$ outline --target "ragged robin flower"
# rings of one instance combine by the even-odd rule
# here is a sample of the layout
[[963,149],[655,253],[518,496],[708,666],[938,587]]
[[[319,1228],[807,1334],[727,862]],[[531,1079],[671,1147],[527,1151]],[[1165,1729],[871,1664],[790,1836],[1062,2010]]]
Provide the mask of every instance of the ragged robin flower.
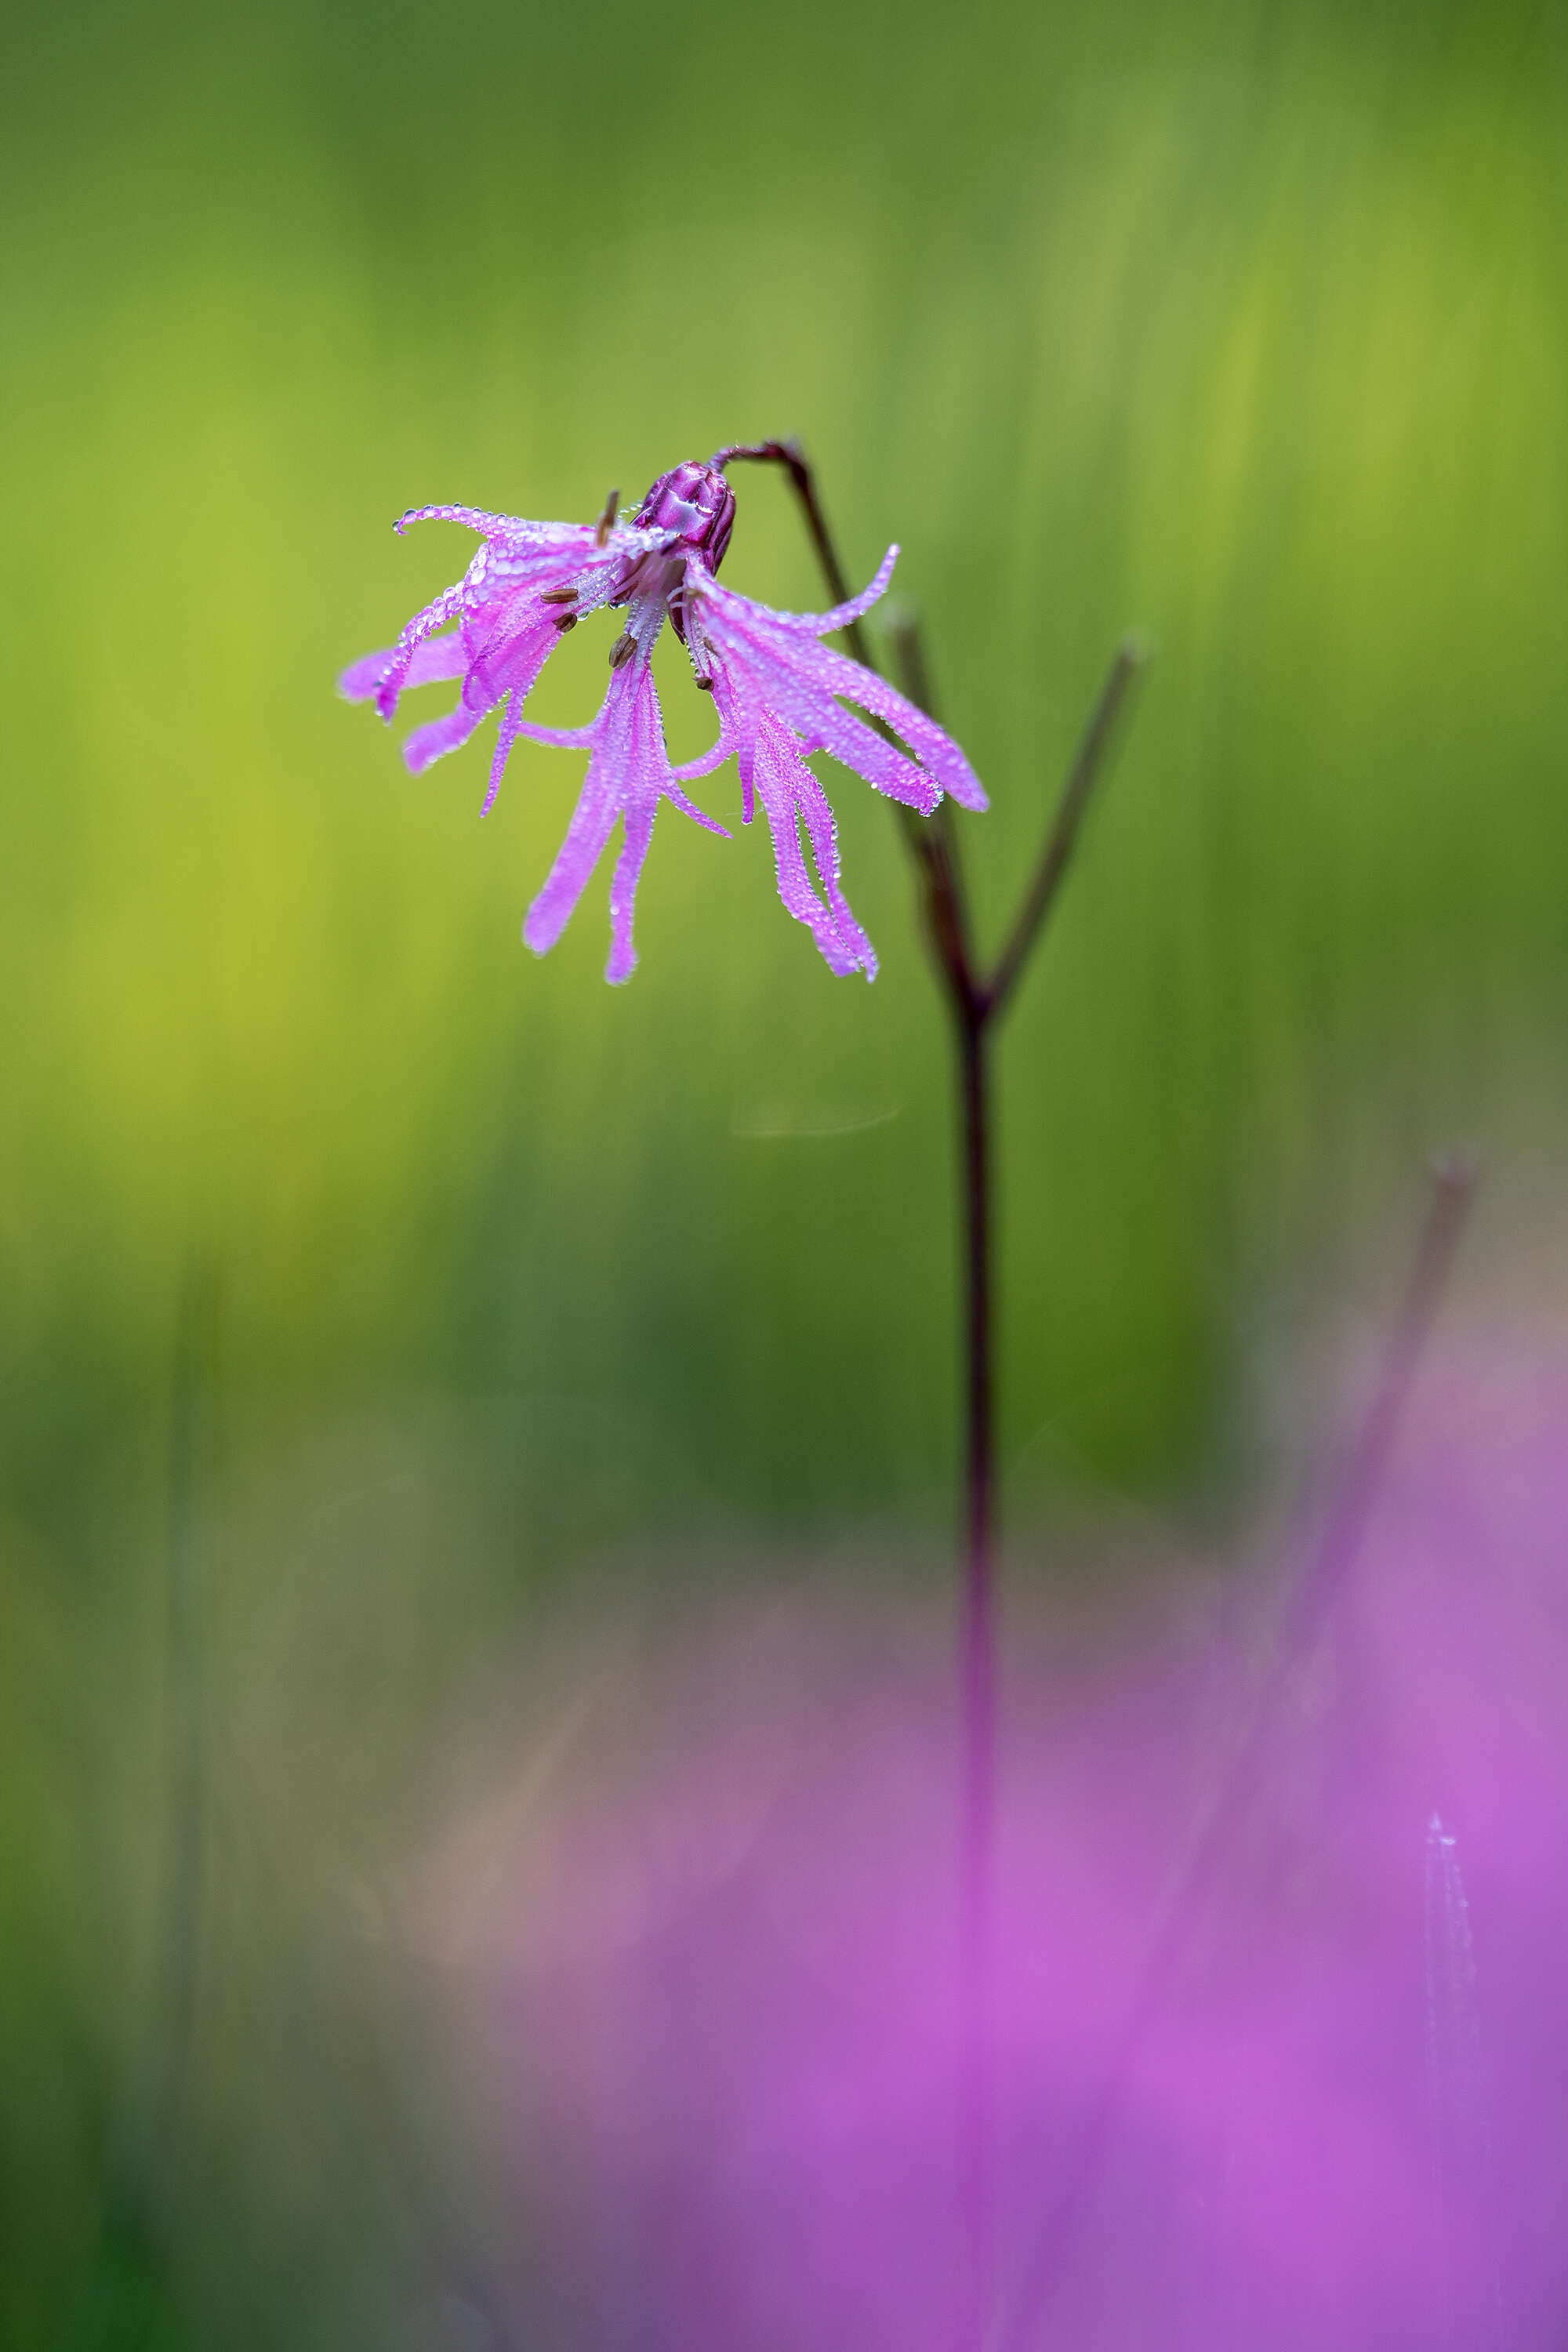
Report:
[[[732,530],[736,501],[723,468],[735,451],[679,467],[655,482],[630,521],[619,520],[614,494],[595,524],[534,522],[452,505],[412,509],[398,523],[448,519],[478,531],[482,541],[463,578],[410,620],[395,646],[355,663],[340,681],[348,698],[372,701],[389,723],[405,688],[461,678],[457,709],[409,736],[404,756],[415,773],[461,744],[493,707],[501,712],[484,811],[491,806],[517,736],[590,753],[584,786],[553,868],[525,918],[523,939],[541,954],[558,940],[616,824],[624,829],[610,889],[612,944],[605,977],[620,982],[634,970],[634,899],[660,799],[726,838],[682,787],[736,756],[747,824],[760,797],[772,833],[780,895],[787,910],[808,927],[834,972],[876,974],[876,954],[842,893],[835,816],[807,755],[824,751],[887,795],[929,815],[946,791],[966,807],[984,810],[986,798],[963,753],[932,720],[872,671],[822,642],[858,617],[886,592],[898,550],[891,547],[870,584],[851,602],[817,615],[778,613],[721,584],[717,577]],[[611,647],[609,688],[595,719],[582,729],[542,728],[522,717],[526,698],[562,635],[603,605],[625,613],[624,626]],[[653,646],[667,618],[689,653],[699,687],[712,693],[721,725],[716,743],[700,760],[671,766],[651,666]],[[801,843],[803,824],[819,887],[814,887]]]

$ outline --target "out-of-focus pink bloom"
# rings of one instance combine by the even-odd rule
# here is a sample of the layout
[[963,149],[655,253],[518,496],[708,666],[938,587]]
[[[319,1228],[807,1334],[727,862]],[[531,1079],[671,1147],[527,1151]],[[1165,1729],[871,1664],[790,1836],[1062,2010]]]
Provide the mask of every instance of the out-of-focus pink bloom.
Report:
[[[737,756],[747,824],[760,796],[773,834],[781,898],[807,925],[833,971],[876,973],[876,955],[843,895],[834,814],[806,757],[825,750],[883,793],[929,814],[947,790],[969,808],[984,809],[986,799],[965,757],[938,726],[872,672],[821,643],[860,615],[886,591],[898,550],[890,549],[871,584],[854,600],[822,615],[779,614],[720,585],[716,575],[731,537],[736,504],[721,461],[685,464],[656,481],[630,522],[616,520],[612,503],[597,525],[537,523],[458,506],[414,509],[398,522],[449,519],[480,532],[482,543],[464,577],[412,619],[394,647],[364,657],[342,677],[348,698],[372,701],[390,723],[404,688],[460,677],[458,708],[409,736],[404,756],[415,773],[462,743],[492,708],[502,706],[485,809],[489,809],[517,736],[590,752],[583,793],[550,877],[529,909],[523,937],[538,953],[555,944],[619,820],[624,832],[611,887],[612,945],[606,978],[623,982],[636,966],[633,929],[636,890],[661,798],[713,833],[726,831],[693,803],[682,786]],[[626,610],[626,624],[611,650],[611,683],[597,717],[584,729],[548,729],[522,719],[524,702],[561,635],[602,605]],[[650,665],[654,645],[667,617],[690,652],[699,685],[715,696],[720,736],[708,755],[677,770],[670,764]],[[843,706],[851,701],[899,736],[897,744]],[[799,838],[803,820],[820,889],[814,887]]]
[[[1015,1614],[999,1746],[992,1887],[992,2351],[1557,2352],[1568,2336],[1568,2011],[1562,1990],[1568,1923],[1568,1354],[1498,1349],[1436,1345],[1322,1639],[1277,1711],[1175,1964],[1148,1973],[1290,1601],[1232,1583],[1218,1628],[1205,1581],[1174,1612],[1167,1560],[1158,1623],[1074,1636],[1063,1622]],[[580,1681],[552,1670],[531,1764],[458,1828],[409,1915],[422,1956],[450,1969],[450,2014],[534,2239],[540,2268],[500,2336],[680,2352],[952,2352],[966,2287],[956,2150],[960,2100],[961,1821],[946,1626],[931,1639],[868,1597],[841,1615],[773,1597],[765,1612],[663,1624],[641,1649],[588,1653]]]

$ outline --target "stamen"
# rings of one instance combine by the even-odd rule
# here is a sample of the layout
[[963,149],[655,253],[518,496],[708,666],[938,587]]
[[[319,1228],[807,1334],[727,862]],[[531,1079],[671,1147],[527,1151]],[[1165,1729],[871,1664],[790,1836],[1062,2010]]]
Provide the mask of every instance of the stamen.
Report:
[[617,488],[608,494],[604,509],[595,529],[595,546],[602,549],[607,541],[618,512],[619,492]]
[[554,625],[558,633],[564,634],[576,626],[580,615],[573,612],[565,612],[554,617]]
[[700,675],[695,677],[694,683],[699,689],[711,694],[714,688],[714,678],[710,676],[704,677]]
[[637,640],[630,631],[626,629],[611,647],[609,657],[610,667],[618,669],[634,657],[637,649]]
[[549,604],[569,604],[575,602],[577,592],[574,584],[542,592],[541,602]]

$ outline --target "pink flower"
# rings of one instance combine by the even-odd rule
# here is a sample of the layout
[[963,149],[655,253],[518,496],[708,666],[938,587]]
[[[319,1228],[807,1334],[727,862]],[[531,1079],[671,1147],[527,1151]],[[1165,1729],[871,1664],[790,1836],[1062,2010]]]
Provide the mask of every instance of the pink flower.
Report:
[[[720,461],[685,464],[656,481],[630,522],[617,520],[613,499],[596,525],[537,523],[455,506],[412,509],[396,527],[429,518],[462,521],[483,541],[464,578],[414,617],[393,647],[358,661],[340,681],[350,700],[372,699],[389,723],[405,688],[460,677],[458,708],[408,737],[404,757],[416,773],[463,742],[492,707],[502,709],[484,811],[489,810],[517,736],[590,752],[584,789],[549,878],[528,911],[523,938],[540,954],[558,940],[617,823],[623,834],[610,890],[612,941],[606,978],[624,982],[635,968],[634,899],[660,799],[726,839],[725,829],[698,808],[681,787],[736,756],[748,824],[760,797],[773,836],[780,894],[788,911],[807,925],[833,971],[876,973],[876,955],[842,893],[834,813],[806,756],[824,750],[886,794],[929,814],[947,790],[965,806],[984,810],[986,798],[962,751],[929,718],[868,668],[821,643],[860,615],[886,591],[898,550],[892,548],[861,595],[822,615],[779,614],[721,585],[717,577],[734,520],[735,499]],[[610,686],[597,717],[584,729],[544,729],[521,717],[527,697],[561,635],[601,605],[625,610],[625,626],[612,647]],[[650,665],[654,644],[667,617],[690,653],[698,685],[714,695],[721,731],[709,754],[679,769],[670,764]],[[844,704],[856,703],[900,739],[879,732]],[[819,887],[814,887],[799,836],[803,821]]]

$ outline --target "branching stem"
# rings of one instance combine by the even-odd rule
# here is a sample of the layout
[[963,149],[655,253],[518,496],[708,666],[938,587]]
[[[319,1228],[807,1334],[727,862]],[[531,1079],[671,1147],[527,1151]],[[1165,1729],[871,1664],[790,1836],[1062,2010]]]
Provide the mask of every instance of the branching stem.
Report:
[[1130,636],[1117,648],[1066,782],[1018,915],[984,991],[986,1015],[993,1017],[1005,1007],[1034,949],[1070,861],[1081,823],[1130,691],[1148,656],[1142,639]]

